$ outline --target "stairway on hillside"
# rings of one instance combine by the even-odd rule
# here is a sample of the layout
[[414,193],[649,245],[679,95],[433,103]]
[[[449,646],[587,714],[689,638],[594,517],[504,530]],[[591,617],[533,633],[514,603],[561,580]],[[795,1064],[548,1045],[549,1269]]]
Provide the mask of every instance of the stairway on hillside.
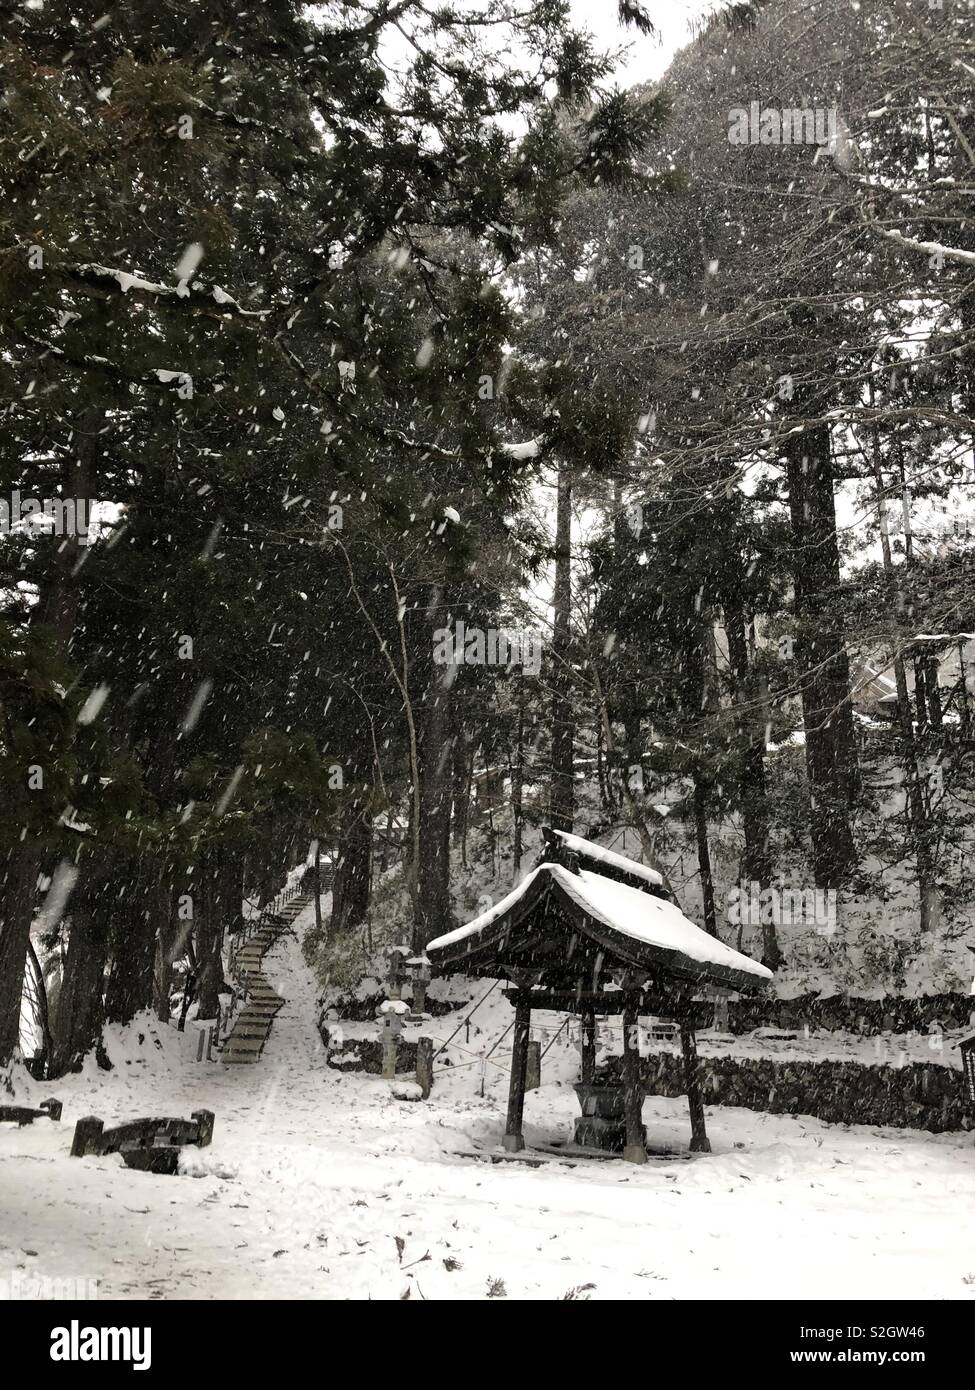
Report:
[[274,920],[260,927],[241,949],[237,957],[237,970],[249,996],[223,1046],[221,1061],[233,1064],[254,1064],[260,1059],[275,1016],[286,1001],[271,986],[263,971],[263,959],[268,950],[290,929],[291,925],[312,900],[312,894],[303,894],[294,898],[275,914]]

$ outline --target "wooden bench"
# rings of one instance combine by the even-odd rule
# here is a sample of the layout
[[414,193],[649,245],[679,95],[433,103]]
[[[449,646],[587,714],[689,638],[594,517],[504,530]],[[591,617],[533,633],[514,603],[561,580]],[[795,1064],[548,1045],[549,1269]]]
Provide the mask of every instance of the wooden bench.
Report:
[[54,1121],[60,1121],[62,1110],[62,1102],[55,1099],[49,1099],[40,1103],[40,1108],[10,1105],[0,1105],[0,1121],[6,1121],[15,1122],[20,1126],[31,1124],[36,1118],[46,1117]]
[[215,1118],[212,1111],[193,1111],[191,1120],[176,1118],[140,1118],[107,1131],[99,1118],[91,1116],[77,1120],[70,1154],[80,1158],[92,1153],[101,1156],[120,1152],[127,1167],[158,1173],[174,1174],[177,1170],[180,1150],[183,1145],[207,1146],[211,1143]]

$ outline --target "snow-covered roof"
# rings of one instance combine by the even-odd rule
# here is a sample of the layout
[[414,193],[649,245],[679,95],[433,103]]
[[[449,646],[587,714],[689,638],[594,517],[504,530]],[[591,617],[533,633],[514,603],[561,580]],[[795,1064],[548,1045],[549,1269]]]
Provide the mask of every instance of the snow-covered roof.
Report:
[[528,890],[543,869],[554,869],[555,865],[539,865],[534,869],[510,892],[491,908],[466,924],[427,943],[426,952],[436,951],[481,933],[525,896]]
[[772,979],[772,972],[764,966],[721,942],[688,919],[676,904],[666,899],[650,896],[636,889],[584,869],[577,875],[555,866],[561,885],[582,907],[609,927],[632,939],[662,948],[678,951],[696,961],[713,963],[745,971],[763,979]]
[[565,831],[554,830],[550,833],[557,835],[567,849],[586,859],[602,862],[619,870],[642,878],[649,883],[660,886],[665,881],[659,872],[625,856]]
[[430,942],[427,949],[436,965],[439,953],[447,951],[453,963],[460,958],[454,947],[463,946],[472,954],[492,939],[491,928],[514,912],[525,899],[539,897],[546,886],[553,887],[597,926],[620,938],[620,950],[626,954],[628,943],[635,943],[637,956],[644,954],[638,948],[645,947],[658,963],[684,974],[699,965],[702,979],[721,979],[727,972],[748,977],[756,984],[772,979],[772,973],[766,967],[719,941],[690,921],[673,902],[583,868],[577,874],[559,864],[543,863],[532,870],[512,892],[471,922]]

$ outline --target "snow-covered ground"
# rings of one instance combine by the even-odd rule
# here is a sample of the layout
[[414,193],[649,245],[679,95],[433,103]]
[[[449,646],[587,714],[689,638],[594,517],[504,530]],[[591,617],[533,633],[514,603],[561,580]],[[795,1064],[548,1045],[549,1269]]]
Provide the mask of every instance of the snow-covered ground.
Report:
[[[267,974],[288,1002],[274,1026],[264,1058],[254,1067],[196,1063],[193,1038],[155,1024],[109,1040],[117,1066],[39,1085],[20,1080],[20,1090],[36,1099],[55,1094],[65,1101],[63,1122],[0,1127],[0,1297],[52,1288],[42,1281],[96,1281],[99,1297],[397,1299],[580,1298],[975,1298],[975,1142],[971,1136],[828,1126],[815,1120],[708,1107],[713,1155],[655,1160],[642,1169],[618,1162],[498,1164],[463,1156],[497,1146],[503,1128],[505,1075],[491,1066],[482,1099],[477,1065],[440,1072],[428,1103],[397,1100],[382,1079],[329,1069],[316,1029],[315,986],[295,942],[284,939],[267,959]],[[67,1154],[76,1118],[94,1112],[108,1123],[152,1113],[187,1115],[203,1105],[217,1112],[214,1143],[206,1150],[184,1149],[186,1176],[171,1178],[128,1171],[116,1157],[72,1159]],[[545,1060],[542,1089],[526,1099],[527,1138],[569,1138],[575,1114],[572,1053],[556,1044]],[[650,1097],[643,1117],[660,1148],[682,1148],[689,1128],[683,1102]],[[511,1015],[498,990],[478,1017],[485,1037]],[[426,1030],[445,1039],[454,1020],[442,1017]],[[456,1063],[473,1055],[451,1048]]]

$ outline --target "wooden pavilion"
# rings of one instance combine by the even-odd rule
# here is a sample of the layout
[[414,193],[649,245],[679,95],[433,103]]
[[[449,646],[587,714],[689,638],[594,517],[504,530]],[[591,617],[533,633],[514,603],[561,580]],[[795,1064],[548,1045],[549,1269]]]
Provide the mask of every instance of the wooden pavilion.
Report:
[[513,988],[504,991],[515,1007],[511,1075],[504,1147],[509,1152],[521,1151],[527,1058],[533,1008],[581,1015],[582,1025],[582,1082],[594,1081],[596,1015],[623,1016],[623,1088],[626,1140],[623,1157],[631,1162],[646,1162],[646,1148],[641,1116],[644,1093],[636,1028],[641,1015],[673,1021],[680,1029],[691,1123],[691,1151],[709,1151],[703,1103],[697,1071],[695,1029],[707,1004],[701,993],[711,988],[748,994],[761,990],[772,977],[769,969],[711,936],[682,915],[656,871],[568,833],[544,830],[544,850],[538,864],[510,894],[477,919],[428,943],[427,952],[436,972],[509,979]]

